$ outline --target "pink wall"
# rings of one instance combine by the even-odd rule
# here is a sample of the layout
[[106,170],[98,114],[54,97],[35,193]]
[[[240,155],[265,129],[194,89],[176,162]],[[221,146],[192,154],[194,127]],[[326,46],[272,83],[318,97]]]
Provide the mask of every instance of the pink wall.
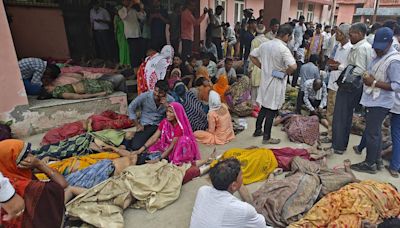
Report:
[[[314,18],[313,23],[329,24],[330,12],[328,9],[329,5],[323,5],[315,3],[311,4],[314,4]],[[295,20],[297,14],[298,2],[300,2],[296,0],[292,0],[291,2],[290,0],[290,8],[288,16],[285,19],[286,22],[289,16],[290,17]],[[312,2],[306,2],[305,4],[304,2],[303,15],[306,17],[308,9],[308,5]]]
[[24,57],[48,57],[65,59],[63,58],[69,58],[68,42],[65,30],[64,21],[61,10],[56,8],[43,8],[35,7],[13,6],[7,6],[7,14],[12,17],[11,29],[16,51],[19,58]]
[[6,15],[3,4],[0,4],[0,60],[0,95],[1,99],[0,106],[0,120],[7,120],[10,118],[9,114],[16,106],[21,105],[27,105],[28,103],[27,97],[25,91],[21,78],[16,55],[12,38],[7,20]]
[[343,22],[346,23],[352,23],[353,16],[355,9],[355,5],[351,5],[341,4],[340,3],[337,17],[337,21],[336,24],[338,25]]

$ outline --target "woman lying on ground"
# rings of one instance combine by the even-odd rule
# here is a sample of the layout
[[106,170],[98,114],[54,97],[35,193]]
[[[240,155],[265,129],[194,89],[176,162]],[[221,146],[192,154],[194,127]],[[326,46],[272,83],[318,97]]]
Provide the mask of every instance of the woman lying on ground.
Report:
[[188,118],[182,105],[176,102],[170,103],[166,113],[167,117],[161,122],[158,129],[148,141],[137,151],[135,153],[139,154],[138,160],[138,164],[144,164],[148,160],[159,161],[157,160],[166,159],[174,164],[179,165],[183,163],[189,163],[200,159],[200,152],[190,124]]
[[[114,88],[113,84],[109,81],[96,79],[84,79],[80,81],[72,84],[67,84],[62,86],[58,86],[54,87],[50,86],[46,87],[46,92],[54,98],[65,99],[85,99],[99,97],[108,95],[114,92]],[[44,97],[47,95],[40,95]]]
[[[25,203],[25,209],[20,213],[23,215],[10,221],[1,221],[5,227],[19,228],[22,227],[61,227],[64,214],[64,190],[69,186],[63,176],[46,166],[44,162],[36,158],[30,154],[30,145],[20,140],[9,139],[0,142],[0,172],[6,177],[8,177],[17,194],[23,198]],[[50,177],[50,181],[44,182],[32,179],[32,174],[34,170],[38,170]]]
[[191,91],[188,91],[184,83],[178,80],[174,87],[173,92],[173,96],[176,102],[179,102],[184,108],[190,123],[193,131],[202,130],[206,130],[208,127],[207,119],[207,115],[204,111],[204,106]]
[[204,144],[219,144],[219,145],[227,143],[235,138],[234,132],[233,130],[232,119],[228,109],[226,105],[221,103],[221,99],[219,94],[214,91],[210,91],[209,98],[209,107],[210,109],[208,115],[208,131],[196,131],[194,134],[198,141]]

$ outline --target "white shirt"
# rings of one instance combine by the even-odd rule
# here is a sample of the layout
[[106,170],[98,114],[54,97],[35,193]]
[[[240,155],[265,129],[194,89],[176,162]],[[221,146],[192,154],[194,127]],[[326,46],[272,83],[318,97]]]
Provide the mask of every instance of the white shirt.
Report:
[[225,39],[229,42],[236,42],[236,38],[234,29],[230,27],[227,27],[225,30]]
[[196,199],[191,218],[190,228],[267,228],[264,216],[260,214],[258,214],[253,206],[245,202],[241,201],[230,193],[226,191],[220,191],[210,186],[202,186],[198,191]]
[[330,72],[328,85],[328,89],[335,91],[339,90],[338,89],[338,86],[336,82],[338,79],[341,73],[348,65],[348,56],[353,45],[352,45],[350,41],[347,43],[342,47],[340,43],[338,44],[339,46],[336,51],[335,55],[333,59],[338,62],[341,64],[339,65],[338,70],[332,71]]
[[[328,33],[324,31],[322,34],[324,38],[323,39],[323,43],[322,48],[323,50],[327,50],[329,47],[329,42],[332,35],[330,34],[332,33]],[[323,53],[326,55],[327,55],[327,53]]]
[[98,11],[93,8],[90,11],[90,20],[93,25],[93,29],[96,30],[109,30],[109,25],[105,23],[97,22],[94,20],[100,20],[111,21],[108,11],[103,8],[99,7]]
[[137,38],[141,37],[141,30],[139,21],[145,20],[146,15],[145,12],[139,12],[132,8],[128,10],[125,6],[118,11],[118,13],[124,24],[124,30],[126,39],[131,38]]
[[304,23],[301,25],[298,23],[296,23],[293,34],[294,36],[294,51],[298,51],[296,50],[301,46],[304,34],[307,29]]
[[3,176],[1,172],[0,173],[0,203],[1,203],[5,202],[9,200],[14,196],[15,192],[14,188],[13,187],[9,181],[9,179]]
[[286,81],[287,81],[285,76],[284,79],[279,79],[271,76],[273,70],[285,72],[289,65],[295,65],[296,62],[292,54],[288,48],[286,43],[276,38],[268,42],[263,43],[260,47],[253,50],[250,54],[252,56],[258,58],[261,63],[261,70],[262,70],[260,86],[258,91],[257,102],[264,107],[272,110],[276,110],[280,109],[285,101]]
[[236,72],[234,68],[232,67],[227,74],[225,67],[223,67],[221,68],[217,71],[217,78],[218,78],[222,75],[226,75],[228,79],[235,78],[236,78]]
[[215,77],[217,73],[217,67],[216,63],[210,60],[208,66],[206,66],[208,72],[210,77]]
[[353,75],[358,76],[364,75],[362,74],[367,71],[367,69],[368,65],[372,62],[373,50],[371,46],[366,39],[364,39],[353,45],[348,56],[348,64],[356,66],[353,71]]

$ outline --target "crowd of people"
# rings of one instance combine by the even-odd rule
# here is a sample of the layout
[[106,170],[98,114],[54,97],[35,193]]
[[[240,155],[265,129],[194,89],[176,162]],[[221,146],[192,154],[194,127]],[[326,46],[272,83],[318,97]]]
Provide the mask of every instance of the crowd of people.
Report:
[[[221,20],[223,6],[217,6],[215,11],[206,8],[198,19],[193,16],[195,5],[188,0],[182,8],[179,4],[174,6],[174,14],[170,16],[161,8],[159,0],[154,0],[150,7],[135,1],[124,0],[116,15],[125,35],[123,59],[136,70],[138,96],[128,105],[128,116],[108,116],[107,123],[93,131],[94,121],[102,121],[104,116],[62,127],[47,133],[40,148],[32,149],[30,143],[5,136],[0,143],[1,201],[7,214],[3,219],[6,227],[46,227],[46,224],[62,225],[65,203],[68,214],[96,226],[105,226],[108,212],[113,224],[123,224],[122,213],[132,203],[151,212],[164,207],[176,200],[183,184],[209,171],[212,186],[204,186],[199,189],[192,213],[190,227],[320,227],[345,225],[359,227],[366,221],[381,227],[400,223],[400,195],[391,184],[357,180],[351,170],[375,174],[384,168],[382,158],[382,125],[390,113],[392,154],[387,169],[392,177],[398,178],[400,169],[400,138],[399,134],[400,77],[396,72],[400,67],[399,41],[400,25],[391,21],[369,27],[362,23],[342,24],[333,27],[305,22],[304,16],[282,24],[276,19],[271,19],[268,30],[263,24],[263,16],[254,19],[252,10],[246,9],[241,23],[232,28]],[[27,58],[19,62],[27,93],[44,98],[82,99],[108,95],[116,90],[127,91],[123,76],[111,69],[55,65],[36,58]],[[213,151],[205,160],[201,158],[198,144],[217,145],[227,144],[238,136],[232,115],[240,117],[252,116],[257,118],[253,137],[262,137],[262,144],[277,145],[282,141],[272,136],[272,126],[282,122],[299,123],[286,128],[290,139],[300,140],[313,146],[310,150],[292,148],[268,149],[254,147],[228,150],[219,159]],[[343,170],[329,169],[321,155],[314,150],[318,143],[331,143],[329,150],[336,154],[344,154],[347,149],[354,112],[364,113],[366,126],[359,146],[353,148],[358,155],[366,147],[366,161],[355,164],[345,160]],[[107,39],[104,31],[109,23],[107,13],[95,2],[91,15],[96,40],[101,50]],[[193,53],[194,27],[207,17],[209,21],[206,38],[199,54]],[[297,88],[295,109],[283,114],[288,87]],[[269,178],[252,196],[244,185]],[[111,207],[100,216],[87,208],[98,208]],[[328,129],[323,138],[319,138],[319,121]],[[290,172],[284,179],[275,180],[274,176],[285,170]],[[51,216],[44,215],[46,206],[53,208]],[[58,137],[67,128],[71,134],[64,137]],[[243,201],[232,195],[238,191]],[[135,132],[120,129],[135,127]],[[291,130],[305,139],[289,134]],[[111,190],[118,187],[121,192],[117,194]]]

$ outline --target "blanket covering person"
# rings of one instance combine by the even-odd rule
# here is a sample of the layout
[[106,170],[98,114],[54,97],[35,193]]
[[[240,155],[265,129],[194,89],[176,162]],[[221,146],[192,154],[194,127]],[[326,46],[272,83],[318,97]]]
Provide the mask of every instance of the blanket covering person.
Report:
[[[85,133],[89,129],[96,131],[100,131],[104,129],[123,129],[131,127],[133,125],[133,121],[129,119],[127,115],[117,113],[111,110],[107,110],[99,114],[95,114],[90,116],[86,121],[77,121],[72,123],[68,123],[56,128],[49,130],[44,136],[42,140],[41,145],[53,144],[72,137]],[[90,126],[87,125],[91,122]]]
[[184,108],[191,125],[193,131],[201,130],[205,130],[208,128],[207,115],[204,111],[204,109],[203,105],[199,99],[190,91],[187,91],[187,89],[183,82],[177,82],[174,87],[174,97],[175,101],[179,102]]
[[[172,152],[169,154],[168,159],[171,163],[178,165],[185,163],[189,163],[193,161],[200,160],[200,152],[197,143],[187,116],[184,109],[182,105],[176,102],[173,102],[168,105],[173,109],[177,123],[174,127],[172,123],[165,118],[159,125],[159,129],[161,132],[161,136],[159,140],[153,145],[148,148],[150,153],[155,152],[164,152],[170,145],[175,137],[179,137],[179,138],[174,147]],[[176,132],[181,132],[181,135],[176,135]]]
[[300,157],[307,160],[310,160],[310,155],[307,149],[303,149],[286,147],[284,148],[271,149],[273,152],[275,157],[278,162],[278,167],[283,169],[285,171],[289,171],[292,160],[295,157]]
[[164,208],[179,198],[183,178],[185,173],[185,168],[176,166],[163,160],[155,164],[147,164],[139,166],[131,166],[124,170],[121,175],[113,177],[78,196],[66,205],[68,215],[72,217],[76,217],[89,224],[98,227],[104,227],[123,228],[124,224],[123,211],[132,204],[133,208],[145,208],[149,213],[153,213],[159,209]]
[[230,110],[235,114],[239,116],[240,117],[245,117],[251,115],[251,114],[253,110],[253,105],[251,99],[251,87],[249,78],[246,76],[242,76],[238,81],[231,85],[229,89],[227,90],[225,98]]
[[284,128],[290,140],[294,142],[305,143],[309,145],[314,145],[317,141],[319,138],[319,121],[318,116],[308,116],[292,115],[294,116],[290,117],[284,125]]
[[322,167],[315,163],[303,159],[299,157],[295,157],[292,162],[291,167],[291,173],[282,180],[267,180],[253,195],[255,208],[259,213],[263,214],[268,224],[274,227],[286,227],[290,224],[300,219],[313,205],[316,201],[318,197],[339,189],[343,186],[354,181],[353,177],[349,174],[340,170],[333,170]]
[[[101,152],[101,153],[78,156],[65,159],[48,164],[49,167],[55,170],[64,176],[86,168],[97,163],[102,160],[107,159],[115,159],[120,157],[120,155],[116,153],[112,152]],[[48,178],[47,176],[41,173],[37,174],[34,175],[40,180],[47,180]]]
[[[64,190],[60,185],[53,181],[47,182],[32,180],[32,171],[29,169],[21,169],[17,167],[17,157],[27,149],[25,144],[22,140],[9,139],[0,142],[0,171],[4,176],[8,177],[16,192],[19,195],[24,199],[25,209],[22,215],[10,221],[2,221],[2,225],[6,228],[21,228],[50,227],[60,227],[63,221],[64,211]],[[1,214],[5,215],[3,210]]]
[[361,227],[362,221],[366,220],[372,224],[376,224],[383,219],[398,217],[400,213],[400,195],[392,185],[385,183],[381,183],[371,180],[367,180],[359,183],[353,183],[345,186],[338,190],[327,195],[314,205],[314,207],[299,221],[291,224],[289,228],[310,227]]
[[[264,148],[253,148],[245,149],[237,148],[233,148],[224,152],[222,156],[219,160],[224,160],[230,158],[235,158],[239,160],[241,164],[241,168],[243,177],[243,184],[247,185],[256,182],[264,180],[278,167],[278,163],[272,151],[268,149]],[[209,165],[212,167],[216,165],[218,161],[216,160]]]

